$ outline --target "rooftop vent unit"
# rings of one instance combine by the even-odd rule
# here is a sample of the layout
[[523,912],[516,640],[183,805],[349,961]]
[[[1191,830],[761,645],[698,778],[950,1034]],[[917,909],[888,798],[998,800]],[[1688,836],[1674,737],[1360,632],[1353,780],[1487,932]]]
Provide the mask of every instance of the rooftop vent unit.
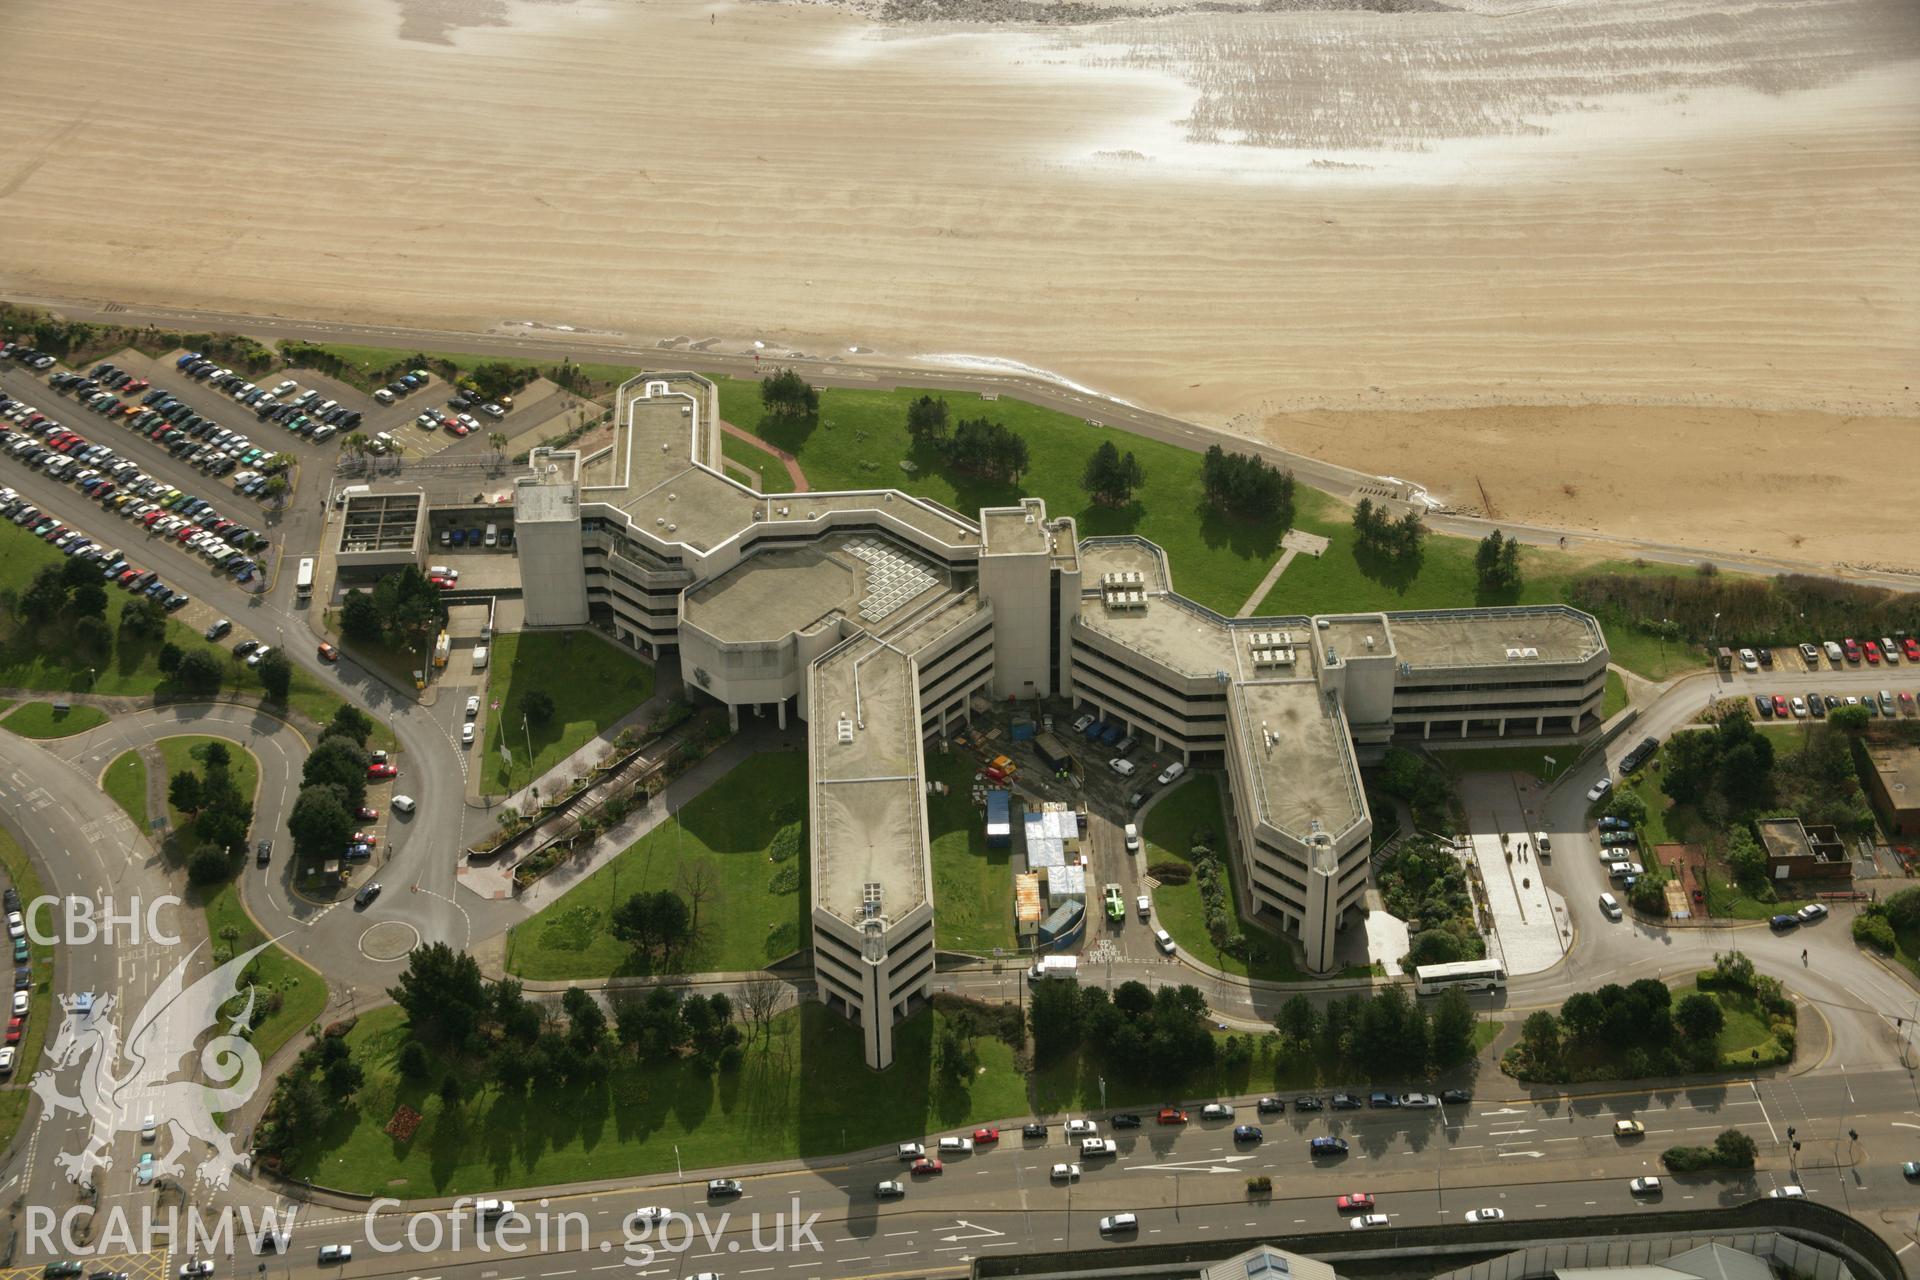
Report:
[[854,721],[849,717],[843,714],[837,720],[837,733],[838,741],[842,744],[852,744],[854,736]]
[[1376,645],[1376,638],[1371,634],[1367,634],[1364,641],[1367,650],[1371,651],[1375,649]]
[[670,523],[666,526],[668,533],[677,532],[677,523]]
[[790,508],[784,505],[778,508],[778,514],[783,518],[788,516],[790,512]]
[[862,913],[865,918],[872,919],[879,915],[882,901],[882,888],[880,882],[865,882],[862,891]]
[[657,527],[664,527],[666,523],[664,516],[656,516],[655,522]]
[[677,501],[677,495],[675,492],[669,491],[667,498],[669,502]]

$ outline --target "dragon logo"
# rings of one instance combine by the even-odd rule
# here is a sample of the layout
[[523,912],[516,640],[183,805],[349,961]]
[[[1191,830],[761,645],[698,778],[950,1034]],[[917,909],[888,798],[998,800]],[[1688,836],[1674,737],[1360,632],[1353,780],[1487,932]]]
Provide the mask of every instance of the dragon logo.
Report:
[[[185,975],[199,947],[182,960],[146,1001],[122,1046],[112,994],[93,1001],[62,996],[65,1017],[47,1053],[53,1067],[36,1074],[30,1086],[42,1101],[41,1123],[61,1112],[88,1117],[91,1127],[86,1145],[79,1152],[62,1152],[55,1157],[69,1181],[90,1185],[94,1169],[111,1169],[113,1135],[142,1128],[148,1118],[171,1133],[171,1149],[155,1164],[154,1175],[178,1177],[185,1171],[180,1159],[195,1138],[213,1150],[198,1168],[196,1179],[217,1190],[227,1188],[234,1168],[250,1162],[214,1118],[245,1104],[257,1090],[262,1073],[258,1050],[238,1033],[251,1022],[255,989],[248,984],[245,1005],[197,1054],[206,1082],[173,1078],[184,1055],[191,1054],[202,1035],[222,1022],[222,1008],[238,998],[241,974],[270,941],[237,956],[188,986]],[[55,1075],[79,1064],[78,1095],[61,1093]]]

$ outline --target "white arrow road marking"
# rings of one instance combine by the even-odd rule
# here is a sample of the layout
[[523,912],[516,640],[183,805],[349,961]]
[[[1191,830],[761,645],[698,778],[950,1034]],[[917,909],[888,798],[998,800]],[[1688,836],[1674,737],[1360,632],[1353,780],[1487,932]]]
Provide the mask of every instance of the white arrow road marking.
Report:
[[1501,1152],[1499,1154],[1500,1158],[1506,1158],[1512,1156],[1516,1156],[1536,1158],[1542,1157],[1545,1154],[1536,1150],[1529,1150],[1527,1151]]
[[961,1240],[983,1239],[1002,1236],[1004,1232],[968,1222],[964,1220],[956,1220],[956,1227],[966,1229],[973,1234],[957,1234],[941,1237],[942,1242],[951,1244]]

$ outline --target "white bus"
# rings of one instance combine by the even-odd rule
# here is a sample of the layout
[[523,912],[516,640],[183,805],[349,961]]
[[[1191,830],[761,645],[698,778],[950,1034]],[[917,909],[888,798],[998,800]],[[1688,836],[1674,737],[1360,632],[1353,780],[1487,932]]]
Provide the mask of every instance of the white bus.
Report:
[[304,558],[299,561],[296,580],[296,597],[300,602],[310,599],[314,582],[315,562],[314,558]]
[[1451,987],[1457,987],[1467,991],[1496,990],[1504,986],[1506,977],[1503,963],[1497,960],[1481,960],[1417,966],[1414,972],[1419,995],[1436,995]]

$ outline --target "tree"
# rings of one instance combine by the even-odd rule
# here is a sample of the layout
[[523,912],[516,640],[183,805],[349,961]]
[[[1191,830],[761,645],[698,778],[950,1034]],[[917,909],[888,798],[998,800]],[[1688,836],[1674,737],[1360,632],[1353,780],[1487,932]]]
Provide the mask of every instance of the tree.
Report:
[[107,610],[108,597],[103,583],[97,577],[72,588],[67,607],[74,617],[103,618]]
[[1056,978],[1034,984],[1029,1002],[1028,1019],[1033,1039],[1036,1063],[1050,1063],[1069,1053],[1080,1044],[1085,1028],[1085,1012],[1078,981],[1071,978]]
[[166,620],[164,612],[157,603],[147,597],[137,597],[128,601],[122,610],[119,621],[119,628],[122,634],[144,641],[162,640],[166,631]]
[[176,644],[169,642],[161,647],[156,659],[157,668],[165,676],[175,676],[186,653]]
[[332,785],[340,788],[342,804],[349,809],[357,809],[365,802],[367,754],[348,738],[326,734],[309,754],[301,772],[303,785]]
[[[69,589],[62,579],[60,566],[48,565],[39,570],[18,598],[17,607],[22,616],[32,622],[42,624],[52,621],[66,605]],[[131,611],[134,604],[130,602],[126,610]]]
[[1476,575],[1480,589],[1486,593],[1503,593],[1517,590],[1521,584],[1518,540],[1504,539],[1499,529],[1495,529],[1477,545],[1475,560]]
[[426,1078],[432,1069],[430,1060],[422,1045],[417,1040],[409,1039],[403,1044],[396,1058],[396,1067],[404,1078],[417,1081]]
[[553,697],[543,689],[534,689],[521,697],[521,710],[533,724],[544,725],[550,721],[555,711],[555,705]]
[[1203,491],[1206,505],[1215,511],[1247,518],[1269,520],[1283,527],[1291,525],[1294,512],[1294,480],[1291,472],[1284,472],[1257,455],[1228,453],[1217,443],[1208,449],[1203,461]]
[[978,1068],[980,1056],[971,1039],[952,1019],[942,1023],[935,1047],[936,1067],[941,1078],[952,1084],[959,1084],[970,1079]]
[[219,691],[224,678],[224,672],[219,658],[209,649],[196,649],[186,653],[174,673],[174,682],[183,693],[195,697],[211,696]]
[[282,474],[276,474],[267,478],[262,490],[266,497],[278,504],[283,501],[289,489],[288,479]]
[[1719,1003],[1706,993],[1694,992],[1682,998],[1673,1010],[1672,1019],[1674,1024],[1688,1040],[1714,1047],[1724,1024],[1724,1013]]
[[347,593],[341,602],[340,623],[343,638],[350,642],[371,643],[380,641],[383,631],[380,612],[371,594],[364,591],[356,590]]
[[184,814],[191,815],[196,814],[202,806],[201,778],[194,771],[188,770],[173,774],[170,779],[168,793],[169,803]]
[[1101,442],[1089,459],[1083,471],[1082,486],[1098,504],[1113,507],[1124,506],[1130,501],[1134,490],[1144,483],[1144,472],[1131,450],[1122,456],[1111,440]]
[[1029,452],[1025,438],[988,418],[959,420],[947,452],[950,465],[960,472],[1008,482],[1016,480],[1029,466]]
[[60,582],[69,589],[87,585],[99,585],[102,580],[101,575],[94,564],[82,557],[74,557],[67,560],[60,567]]
[[769,974],[760,972],[745,981],[739,988],[739,999],[749,1025],[758,1034],[770,1034],[770,1023],[786,994],[786,984]]
[[482,1022],[487,1003],[485,985],[477,962],[469,955],[456,951],[443,941],[415,948],[397,985],[386,992],[407,1014],[413,1034],[426,1043],[457,1047],[465,1044]]
[[345,802],[341,789],[333,783],[303,786],[288,815],[288,828],[293,838],[296,854],[304,858],[328,858],[337,857],[355,828],[355,819]]
[[1472,1054],[1476,1016],[1463,991],[1458,987],[1449,987],[1441,996],[1434,1010],[1431,1021],[1430,1048],[1435,1065],[1443,1068],[1454,1066],[1466,1061]]
[[1304,1050],[1313,1044],[1320,1028],[1321,1018],[1311,999],[1304,994],[1296,993],[1285,1001],[1275,1017],[1275,1028],[1294,1048]]
[[1863,734],[1869,726],[1871,718],[1863,705],[1836,707],[1828,713],[1828,723],[1834,728],[1848,734],[1857,736]]
[[1521,1033],[1521,1046],[1528,1060],[1537,1067],[1550,1067],[1558,1062],[1560,1053],[1560,1022],[1551,1011],[1542,1009],[1531,1013],[1523,1023]]
[[703,858],[694,858],[681,862],[676,872],[676,886],[687,902],[689,914],[686,938],[691,941],[699,936],[701,911],[704,904],[716,897],[720,884],[719,873],[710,860]]
[[440,589],[429,582],[417,566],[408,564],[399,571],[382,577],[376,585],[373,594],[373,604],[378,613],[384,638],[396,646],[418,654],[425,654],[438,630],[444,625],[447,616]]
[[230,769],[232,761],[231,752],[225,742],[215,739],[204,744],[196,753],[204,766],[211,771]]
[[283,651],[275,647],[258,664],[257,673],[267,699],[275,703],[284,705],[288,698],[293,670],[292,664]]
[[1727,831],[1725,851],[1726,861],[1739,882],[1744,885],[1755,885],[1765,882],[1767,873],[1767,855],[1764,849],[1746,826],[1741,824]]
[[637,951],[649,957],[657,948],[669,954],[689,940],[691,932],[691,914],[685,900],[671,890],[637,892],[614,908],[609,929],[616,938],[629,943]]
[[946,442],[948,427],[948,408],[945,401],[924,394],[908,405],[906,426],[910,437],[916,441],[923,441],[936,445]]
[[563,993],[562,1009],[568,1020],[570,1041],[576,1049],[585,1054],[597,1052],[606,1038],[607,1020],[605,1013],[589,993],[577,987],[570,987]]
[[1736,1170],[1751,1169],[1756,1165],[1757,1145],[1752,1137],[1739,1129],[1729,1128],[1721,1132],[1714,1140],[1713,1149],[1723,1168]]
[[328,723],[325,731],[330,737],[335,735],[348,738],[361,747],[365,746],[375,727],[372,718],[355,706],[343,703]]
[[817,416],[819,401],[818,391],[809,384],[791,367],[780,369],[761,381],[761,396],[763,407],[772,417],[787,419],[810,419]]
[[200,844],[189,858],[187,868],[190,882],[201,886],[219,883],[231,877],[232,869],[228,853],[221,845],[209,842]]

